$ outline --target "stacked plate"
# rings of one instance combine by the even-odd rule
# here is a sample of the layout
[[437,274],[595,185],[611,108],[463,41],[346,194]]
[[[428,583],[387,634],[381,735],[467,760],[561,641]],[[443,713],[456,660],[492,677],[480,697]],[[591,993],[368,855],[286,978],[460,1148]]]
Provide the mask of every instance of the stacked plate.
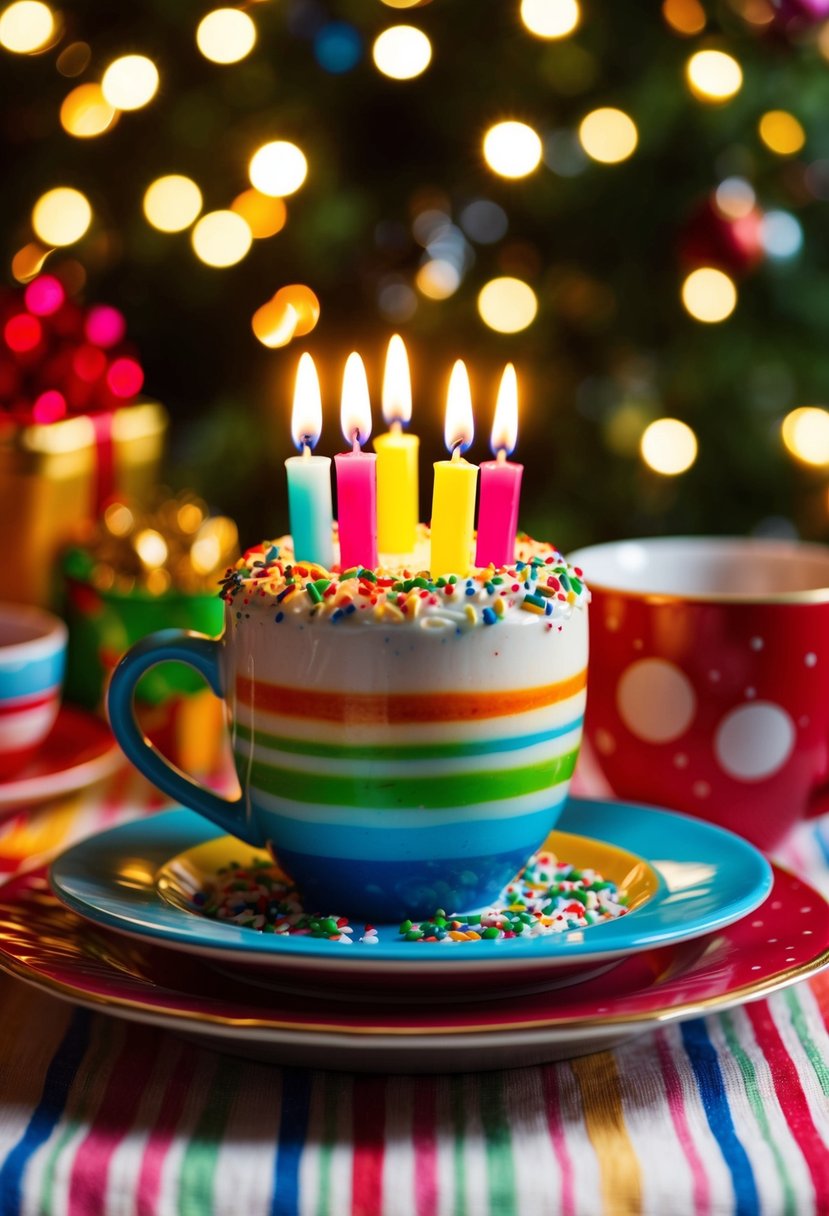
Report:
[[661,1022],[684,1019],[762,996],[814,973],[829,963],[829,906],[812,888],[769,863],[750,844],[709,824],[657,809],[609,801],[573,799],[544,847],[580,869],[592,867],[627,891],[629,911],[616,919],[549,936],[434,943],[404,940],[397,925],[376,925],[376,932],[344,940],[269,933],[204,916],[194,895],[211,885],[221,867],[255,862],[252,851],[187,810],[170,811],[112,829],[69,849],[51,867],[16,878],[0,890],[0,965],[30,983],[88,1007],[168,1028],[220,1049],[294,1064],[373,1071],[446,1071],[514,1067],[608,1048]]
[[106,723],[90,713],[75,707],[63,705],[53,727],[36,756],[19,772],[9,779],[0,782],[0,818],[14,814],[24,808],[84,789],[112,773],[124,759]]

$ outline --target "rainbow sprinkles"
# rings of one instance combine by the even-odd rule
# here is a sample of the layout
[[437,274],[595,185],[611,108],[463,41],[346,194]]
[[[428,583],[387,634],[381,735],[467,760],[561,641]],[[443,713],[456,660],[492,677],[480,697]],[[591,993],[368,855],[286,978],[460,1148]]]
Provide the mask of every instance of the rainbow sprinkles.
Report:
[[297,889],[269,858],[254,857],[247,867],[235,861],[217,871],[214,878],[190,898],[193,912],[215,920],[282,937],[311,937],[344,944],[378,945],[381,941],[396,940],[427,945],[504,941],[551,936],[596,925],[627,914],[627,894],[593,868],[579,869],[543,851],[531,857],[524,871],[505,888],[496,904],[480,913],[448,913],[441,908],[425,921],[404,920],[397,928],[365,924],[360,932],[344,915],[306,913]]
[[533,613],[547,630],[554,630],[590,599],[579,568],[570,566],[556,549],[520,533],[516,542],[514,564],[476,568],[467,578],[450,575],[433,579],[427,568],[431,538],[427,525],[419,525],[415,553],[402,559],[388,558],[375,568],[327,569],[313,562],[296,562],[290,537],[265,542],[247,551],[222,581],[222,596],[240,620],[253,608],[271,607],[277,624],[297,615],[312,621],[357,626],[370,622],[431,628],[453,628],[458,634],[478,626],[494,626],[516,612]]

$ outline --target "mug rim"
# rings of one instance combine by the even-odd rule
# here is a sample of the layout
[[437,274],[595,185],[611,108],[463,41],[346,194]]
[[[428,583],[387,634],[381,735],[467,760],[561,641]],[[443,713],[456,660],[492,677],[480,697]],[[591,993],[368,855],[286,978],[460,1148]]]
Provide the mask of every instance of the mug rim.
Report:
[[651,550],[669,546],[687,549],[694,545],[706,546],[710,550],[724,551],[730,548],[751,549],[771,555],[775,550],[780,554],[810,556],[822,559],[826,564],[826,582],[824,586],[795,591],[744,592],[736,591],[662,591],[654,589],[622,587],[585,573],[587,587],[592,591],[597,590],[623,598],[649,602],[746,604],[785,605],[829,603],[829,547],[818,542],[733,535],[720,536],[700,535],[682,535],[625,538],[583,546],[568,553],[565,558],[570,564],[584,566],[585,555],[635,545]]
[[[66,645],[68,640],[68,627],[62,619],[49,611],[34,606],[1,602],[0,607],[0,667],[10,662],[17,663],[34,659],[41,653],[60,649]],[[36,632],[34,636],[19,641],[6,643],[2,639],[2,627],[8,621],[19,623],[21,619],[29,623]]]

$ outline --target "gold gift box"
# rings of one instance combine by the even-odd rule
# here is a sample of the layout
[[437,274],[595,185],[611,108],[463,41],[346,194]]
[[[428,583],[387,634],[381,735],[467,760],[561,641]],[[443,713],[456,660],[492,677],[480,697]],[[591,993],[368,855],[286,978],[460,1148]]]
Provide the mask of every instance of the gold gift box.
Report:
[[99,474],[105,470],[112,483],[105,488],[139,502],[147,500],[157,483],[168,419],[164,408],[156,402],[144,401],[111,411],[111,471],[109,453],[103,454],[95,421],[86,414],[43,425],[11,426],[0,434],[0,600],[46,606],[52,603],[57,589],[56,555],[66,544],[81,539],[86,529],[95,520],[100,496]]

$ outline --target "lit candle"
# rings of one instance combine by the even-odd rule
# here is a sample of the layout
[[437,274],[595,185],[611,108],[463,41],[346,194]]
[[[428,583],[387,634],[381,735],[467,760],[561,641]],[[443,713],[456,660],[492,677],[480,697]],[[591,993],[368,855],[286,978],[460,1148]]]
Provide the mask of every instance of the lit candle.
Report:
[[472,443],[474,428],[469,381],[465,365],[460,359],[453,367],[448,392],[444,431],[446,447],[451,453],[451,459],[434,463],[434,478],[431,529],[431,559],[430,570],[433,577],[451,574],[466,577],[470,567],[478,468],[461,457]]
[[319,380],[312,357],[304,352],[298,364],[292,412],[292,438],[302,454],[285,460],[288,483],[290,525],[296,560],[317,563],[329,569],[333,564],[332,528],[333,518],[330,468],[331,458],[311,455],[320,435],[322,423],[322,410]]
[[403,433],[403,426],[411,420],[412,400],[409,366],[405,344],[397,334],[389,342],[384,371],[382,405],[384,419],[389,425],[389,431],[375,438],[374,445],[377,454],[378,546],[381,552],[392,554],[409,554],[414,549],[419,512],[418,497],[418,459],[419,437]]
[[515,558],[515,542],[523,465],[507,460],[517,441],[518,402],[516,373],[512,364],[507,364],[504,370],[499,390],[490,441],[495,460],[482,462],[478,522],[476,562],[478,567],[511,565]]
[[346,361],[341,402],[341,424],[345,439],[352,444],[352,451],[335,455],[337,486],[341,570],[347,570],[359,565],[368,568],[377,567],[377,521],[376,454],[361,452],[361,446],[368,440],[371,430],[371,409],[365,368],[359,355],[353,352]]

